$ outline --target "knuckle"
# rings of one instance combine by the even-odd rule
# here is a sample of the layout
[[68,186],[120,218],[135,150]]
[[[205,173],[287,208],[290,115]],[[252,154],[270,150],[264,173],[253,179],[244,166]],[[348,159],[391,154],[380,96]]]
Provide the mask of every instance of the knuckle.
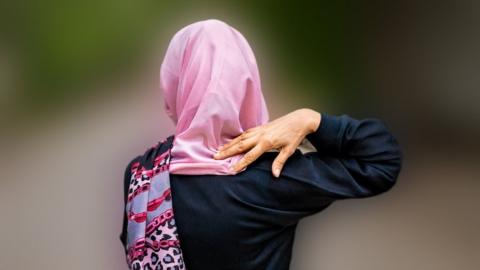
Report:
[[263,146],[266,148],[272,148],[273,146],[273,141],[272,139],[268,137],[266,137],[262,138],[262,142],[261,140]]
[[221,145],[220,148],[219,146],[220,152],[224,152],[229,146],[228,144],[223,144],[225,145]]
[[236,147],[238,151],[243,151],[245,147],[245,145],[241,140],[239,143],[238,142]]
[[227,157],[231,155],[232,153],[232,149],[229,149],[222,151],[222,155],[223,157]]
[[239,170],[247,166],[247,162],[243,159],[240,161],[239,161],[236,167],[238,168],[236,169],[240,169]]
[[253,159],[253,155],[251,154],[246,154],[243,159],[244,163],[250,163]]
[[237,163],[233,165],[233,169],[236,170],[238,170],[243,167],[242,165],[242,161],[241,161],[237,162]]
[[276,166],[277,168],[283,166],[285,162],[285,160],[283,159],[278,159],[276,163]]
[[223,144],[222,148],[225,149],[231,146],[231,142],[226,142],[228,143]]
[[287,156],[291,156],[295,151],[295,149],[291,148],[287,148],[286,150],[285,148],[285,153]]

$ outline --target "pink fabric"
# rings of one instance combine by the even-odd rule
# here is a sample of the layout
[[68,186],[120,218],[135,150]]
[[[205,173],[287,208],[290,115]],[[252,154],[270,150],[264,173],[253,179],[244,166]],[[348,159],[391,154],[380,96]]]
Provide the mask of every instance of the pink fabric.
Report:
[[267,107],[262,93],[259,73],[254,54],[247,41],[238,31],[222,21],[212,19],[193,23],[183,28],[176,33],[169,44],[160,72],[160,85],[163,92],[165,110],[176,125],[175,135],[170,166],[170,173],[177,174],[235,174],[228,169],[238,161],[245,154],[241,154],[222,160],[214,160],[213,156],[219,147],[248,129],[268,122],[269,118]]

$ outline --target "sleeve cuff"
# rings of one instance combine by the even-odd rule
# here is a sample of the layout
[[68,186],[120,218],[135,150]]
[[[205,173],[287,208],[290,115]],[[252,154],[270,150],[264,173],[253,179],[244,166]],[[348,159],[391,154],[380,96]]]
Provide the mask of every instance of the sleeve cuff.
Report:
[[309,133],[306,137],[310,142],[314,146],[318,152],[332,154],[336,154],[340,152],[341,140],[341,131],[342,121],[341,117],[337,116],[329,115],[325,113],[321,113],[321,119],[320,124],[316,131]]

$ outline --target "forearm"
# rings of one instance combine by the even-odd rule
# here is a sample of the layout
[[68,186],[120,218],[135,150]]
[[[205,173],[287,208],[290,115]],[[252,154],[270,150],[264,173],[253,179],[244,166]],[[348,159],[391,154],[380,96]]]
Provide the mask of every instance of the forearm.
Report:
[[313,162],[319,162],[316,166],[323,167],[325,162],[329,163],[330,171],[323,168],[323,172],[319,172],[325,178],[335,180],[341,170],[345,175],[343,180],[338,180],[338,190],[344,190],[342,197],[358,197],[371,196],[385,191],[393,186],[400,171],[402,162],[402,157],[399,145],[382,121],[375,119],[369,119],[357,120],[346,115],[338,116],[328,115],[323,113],[321,122],[317,130],[307,135],[307,138],[318,151],[310,155]]

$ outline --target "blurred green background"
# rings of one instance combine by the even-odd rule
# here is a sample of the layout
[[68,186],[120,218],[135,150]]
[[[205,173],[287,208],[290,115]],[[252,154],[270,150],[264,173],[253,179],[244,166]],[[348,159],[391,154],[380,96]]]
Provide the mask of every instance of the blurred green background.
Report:
[[[275,91],[302,97],[314,108],[316,99],[327,100],[334,112],[378,113],[381,108],[395,123],[408,122],[416,128],[427,127],[434,132],[450,132],[451,123],[464,129],[472,121],[478,121],[478,110],[473,98],[478,98],[478,54],[475,49],[478,44],[478,5],[468,1],[445,1],[438,3],[431,1],[325,1],[297,4],[266,1],[89,1],[2,1],[0,52],[1,56],[1,122],[8,126],[10,122],[29,124],[17,119],[30,119],[45,116],[48,112],[56,114],[85,99],[99,94],[98,83],[128,79],[152,56],[152,51],[162,52],[170,36],[180,27],[196,20],[213,17],[223,20],[239,28],[253,44],[268,88],[269,82],[284,78],[297,89],[279,89]],[[410,134],[412,140],[419,135]],[[159,53],[156,64],[161,61]]]
[[[121,74],[129,74],[142,57],[143,50],[157,35],[170,35],[169,27],[192,21],[192,13],[201,18],[211,15],[234,24],[241,22],[246,23],[252,32],[268,44],[273,56],[279,59],[291,77],[313,83],[322,80],[337,98],[343,100],[351,97],[352,87],[358,90],[362,75],[358,66],[358,47],[361,43],[362,25],[358,24],[361,14],[355,12],[362,6],[354,1],[340,1],[311,5],[283,5],[273,2],[244,1],[234,4],[223,1],[175,1],[171,3],[163,1],[77,1],[44,1],[37,3],[12,2],[3,4],[2,25],[3,29],[2,44],[15,63],[20,81],[13,81],[21,90],[20,102],[26,102],[36,110],[66,102],[79,95],[77,89],[100,79]],[[316,91],[307,94],[315,95]]]
[[[164,114],[158,87],[158,70],[168,42],[174,33],[189,23],[210,18],[222,19],[244,34],[256,54],[271,120],[301,106],[333,114],[346,113],[358,118],[377,117],[385,120],[405,150],[405,165],[397,188],[387,195],[352,204],[345,203],[305,222],[294,257],[293,269],[478,269],[479,233],[479,177],[480,93],[480,4],[474,1],[332,1],[298,2],[261,1],[136,1],[114,0],[45,1],[0,1],[0,140],[2,169],[6,172],[0,181],[0,210],[8,218],[2,218],[2,239],[0,269],[63,269],[60,262],[68,262],[72,269],[118,269],[124,267],[120,244],[116,238],[121,226],[121,175],[128,159],[159,139],[173,132],[173,125]],[[23,243],[27,243],[33,259],[29,260],[22,253]],[[66,234],[74,236],[67,248],[62,241]]]

